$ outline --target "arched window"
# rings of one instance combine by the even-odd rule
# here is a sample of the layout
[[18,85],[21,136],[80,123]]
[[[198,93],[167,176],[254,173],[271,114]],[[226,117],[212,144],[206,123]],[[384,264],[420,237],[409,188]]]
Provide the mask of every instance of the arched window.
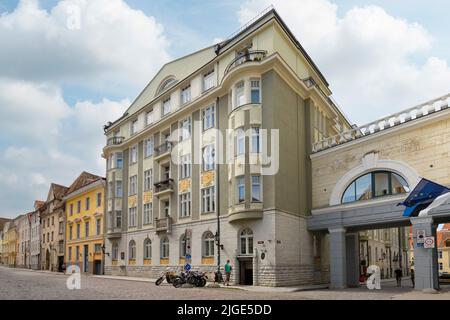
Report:
[[174,77],[170,77],[162,82],[159,87],[157,91],[157,95],[165,91],[171,87],[176,83],[176,79]]
[[205,257],[213,257],[214,255],[215,238],[212,232],[208,231],[209,232],[204,233],[202,241],[203,243],[203,251],[202,256]]
[[405,193],[410,191],[408,184],[404,178],[394,172],[386,171],[375,171],[362,176],[353,181],[347,188],[342,197],[341,202],[344,203],[348,203],[362,200],[366,200],[384,196]]
[[180,256],[181,258],[185,258],[186,257],[187,247],[186,237],[184,233],[180,238]]
[[129,259],[132,260],[136,259],[136,244],[134,240],[131,240],[129,243]]
[[152,246],[151,248],[152,243],[150,239],[146,238],[144,242],[144,259],[148,260],[151,259],[152,255]]
[[161,251],[160,256],[163,260],[165,258],[169,258],[169,239],[166,237],[165,237],[161,239]]
[[241,252],[239,252],[243,255],[249,255],[253,254],[253,233],[251,229],[247,228],[240,232],[240,242]]

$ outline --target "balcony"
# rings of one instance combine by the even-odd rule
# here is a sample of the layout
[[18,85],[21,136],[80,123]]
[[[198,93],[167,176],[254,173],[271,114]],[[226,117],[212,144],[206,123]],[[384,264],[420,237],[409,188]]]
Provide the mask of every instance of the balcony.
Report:
[[167,180],[161,181],[154,184],[155,190],[154,188],[155,196],[159,196],[173,192],[174,179],[168,179]]
[[227,67],[225,71],[225,75],[234,68],[242,64],[249,62],[258,62],[262,60],[266,57],[267,53],[267,51],[261,50],[256,50],[252,51],[249,51],[246,53],[235,58]]
[[171,229],[172,221],[171,217],[165,217],[163,218],[155,218],[156,233],[157,232],[165,232],[170,233]]
[[169,155],[170,155],[172,147],[172,143],[167,141],[166,142],[154,148],[154,159],[157,160]]
[[120,145],[124,142],[125,138],[126,137],[124,137],[114,136],[116,137],[112,137],[107,140],[107,146],[113,146]]

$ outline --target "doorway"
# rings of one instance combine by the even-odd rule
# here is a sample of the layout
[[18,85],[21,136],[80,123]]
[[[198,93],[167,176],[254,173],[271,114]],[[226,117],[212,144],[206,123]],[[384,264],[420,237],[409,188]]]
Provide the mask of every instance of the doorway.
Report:
[[101,275],[102,273],[102,267],[101,269],[102,264],[101,260],[95,260],[94,263],[94,274],[97,275]]
[[251,257],[249,258],[241,258],[237,261],[239,261],[239,284],[244,285],[253,285],[253,262]]
[[88,264],[89,248],[88,250],[89,246],[88,245],[84,245],[84,257],[83,270],[84,272],[88,272],[89,271],[88,268]]

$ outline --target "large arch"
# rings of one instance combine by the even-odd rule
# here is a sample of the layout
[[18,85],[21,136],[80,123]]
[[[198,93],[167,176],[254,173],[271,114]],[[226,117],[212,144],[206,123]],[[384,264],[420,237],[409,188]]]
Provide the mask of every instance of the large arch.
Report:
[[369,153],[364,156],[361,164],[353,168],[338,180],[331,194],[330,198],[329,205],[333,206],[341,204],[341,198],[347,187],[353,180],[366,173],[376,170],[385,170],[395,172],[405,178],[408,184],[412,189],[420,180],[418,173],[412,168],[403,162],[395,160],[389,160],[379,159],[378,153]]

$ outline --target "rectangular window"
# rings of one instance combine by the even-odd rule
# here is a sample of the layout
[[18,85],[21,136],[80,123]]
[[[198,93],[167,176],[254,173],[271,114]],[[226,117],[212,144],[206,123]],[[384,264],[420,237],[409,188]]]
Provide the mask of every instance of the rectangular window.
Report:
[[51,219],[52,223],[52,226],[54,226],[54,217],[53,215]]
[[115,213],[115,227],[117,228],[121,228],[122,224],[121,221],[122,223],[121,217],[122,219],[122,211],[120,210],[116,210]]
[[239,203],[241,203],[245,201],[245,180],[244,176],[239,176],[241,177],[237,177],[236,181],[237,191],[237,199]]
[[236,134],[236,141],[237,155],[241,155],[245,154],[245,133],[243,129],[242,128],[238,128]]
[[245,104],[245,88],[244,81],[242,81],[238,83],[235,88],[235,108],[236,108]]
[[131,177],[130,178],[129,195],[133,195],[137,194],[137,175]]
[[209,145],[205,147],[204,146],[202,153],[203,161],[203,165],[202,167],[203,171],[207,171],[212,170],[215,168],[215,146],[213,145]]
[[110,181],[108,183],[108,189],[107,191],[108,195],[108,199],[112,199],[113,197],[113,183],[114,182]]
[[191,214],[191,200],[190,193],[186,193],[181,195],[180,196],[180,216],[181,218],[185,217],[189,217]]
[[143,223],[144,225],[151,224],[153,219],[152,214],[152,203],[146,203],[148,204],[144,204],[144,212]]
[[215,126],[215,106],[213,105],[203,109],[202,113],[203,131],[204,131],[211,128]]
[[438,251],[439,259],[442,259],[443,257],[443,252],[442,251]]
[[123,195],[122,181],[116,181],[116,187],[115,194],[117,198],[121,198]]
[[88,196],[85,200],[85,209],[87,212],[90,208],[90,199]]
[[137,146],[133,146],[135,147],[130,148],[130,165],[132,165],[136,163],[137,163]]
[[203,75],[203,91],[206,91],[214,87],[215,85],[215,74],[214,70],[211,70],[211,71]]
[[170,202],[168,201],[164,201],[163,203],[163,207],[164,217],[169,217],[170,215]]
[[100,253],[101,251],[101,245],[99,244],[95,244],[94,248],[94,252],[96,253]]
[[52,230],[51,235],[51,241],[54,241],[54,233]]
[[261,102],[260,93],[260,81],[258,80],[251,80],[251,103],[255,104],[259,104]]
[[79,224],[77,224],[76,229],[76,233],[77,239],[81,239],[80,238],[81,225]]
[[138,130],[138,119],[136,119],[131,122],[130,133],[132,135],[136,134]]
[[65,222],[61,221],[59,223],[59,234],[63,234],[64,232],[64,223]]
[[97,208],[101,206],[102,202],[102,193],[97,193],[97,204],[96,202]]
[[153,156],[154,148],[154,141],[153,136],[145,141],[145,157],[147,158]]
[[258,127],[253,127],[251,130],[251,152],[254,153],[261,153],[261,145],[260,128]]
[[96,222],[96,235],[101,235],[101,219],[97,219]]
[[69,226],[69,239],[72,240],[73,238],[73,226]]
[[191,118],[187,118],[181,121],[180,122],[180,135],[179,140],[182,141],[189,139],[191,136]]
[[122,169],[123,167],[123,154],[120,152],[115,154],[116,158],[116,168],[118,169]]
[[80,250],[79,246],[76,246],[76,254],[75,261],[77,261],[78,263],[80,256]]
[[68,258],[69,262],[73,261],[72,260],[72,247],[69,247]]
[[74,207],[72,202],[70,205],[70,216],[74,215],[73,214],[73,211]]
[[146,115],[146,124],[147,126],[153,124],[154,122],[154,114],[152,109],[151,111],[147,112]]
[[171,103],[170,98],[168,99],[163,101],[162,106],[162,116],[165,116],[170,113],[171,109]]
[[191,87],[190,85],[181,90],[181,105],[185,104],[190,101],[191,101]]
[[118,258],[118,247],[117,243],[114,243],[112,247],[112,260],[117,260]]
[[152,189],[153,184],[153,180],[152,169],[151,169],[144,171],[144,191],[148,191]]
[[259,176],[254,175],[251,177],[252,181],[252,202],[260,202],[261,200],[261,177]]
[[85,236],[86,238],[89,237],[89,222],[85,222]]
[[137,208],[135,207],[131,207],[133,208],[129,208],[129,227],[136,227],[136,218]]
[[215,186],[207,188],[201,190],[202,198],[202,213],[207,213],[214,212],[215,210]]
[[77,213],[80,213],[81,211],[81,200],[78,200],[77,203]]
[[180,157],[180,179],[185,179],[191,176],[191,156],[192,155],[188,154]]

